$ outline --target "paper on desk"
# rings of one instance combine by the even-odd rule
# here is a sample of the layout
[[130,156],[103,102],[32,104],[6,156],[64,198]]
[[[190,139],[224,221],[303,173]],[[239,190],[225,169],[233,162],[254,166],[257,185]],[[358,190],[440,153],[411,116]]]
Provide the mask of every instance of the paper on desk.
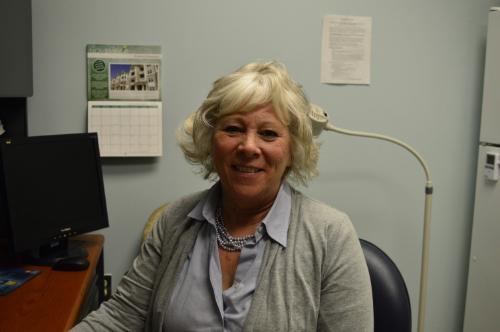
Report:
[[3,268],[3,266],[0,270],[0,295],[4,295],[9,293],[19,287],[32,278],[36,276],[42,272],[38,270],[28,270],[21,268]]
[[372,23],[372,17],[334,15],[328,15],[324,17],[323,24],[321,71],[321,82],[333,84],[370,84],[371,39]]
[[132,101],[88,101],[88,132],[96,132],[98,136],[99,146],[100,153],[102,157],[137,157],[158,156],[162,156],[162,102]]

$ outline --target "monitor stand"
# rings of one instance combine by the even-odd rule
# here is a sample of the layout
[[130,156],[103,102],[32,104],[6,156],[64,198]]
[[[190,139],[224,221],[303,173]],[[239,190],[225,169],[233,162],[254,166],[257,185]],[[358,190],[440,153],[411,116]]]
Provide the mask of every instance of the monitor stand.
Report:
[[88,253],[86,249],[78,245],[78,241],[69,241],[67,237],[63,239],[53,241],[48,244],[40,246],[39,248],[34,250],[28,255],[27,259],[27,263],[34,265],[51,266],[60,260],[77,257],[84,258],[88,257]]

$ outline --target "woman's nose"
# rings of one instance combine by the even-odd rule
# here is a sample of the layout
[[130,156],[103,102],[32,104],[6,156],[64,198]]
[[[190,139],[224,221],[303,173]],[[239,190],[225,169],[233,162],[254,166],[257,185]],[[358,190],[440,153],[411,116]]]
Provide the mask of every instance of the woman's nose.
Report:
[[256,155],[260,153],[260,149],[258,143],[258,136],[252,133],[247,133],[247,134],[243,136],[241,141],[238,147],[238,150],[248,156]]

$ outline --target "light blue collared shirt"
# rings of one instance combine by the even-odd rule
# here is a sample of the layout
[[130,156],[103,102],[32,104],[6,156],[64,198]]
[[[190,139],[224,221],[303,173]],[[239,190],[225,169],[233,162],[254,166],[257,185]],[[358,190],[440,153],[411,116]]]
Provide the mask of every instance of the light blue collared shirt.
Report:
[[194,245],[193,249],[183,267],[172,295],[165,317],[164,331],[241,331],[247,314],[250,307],[258,276],[266,242],[273,240],[286,248],[291,206],[291,191],[289,186],[285,181],[280,188],[272,207],[256,231],[255,238],[248,242],[242,249],[233,284],[230,288],[222,290],[222,277],[215,231],[215,212],[220,196],[220,183],[215,184],[209,191],[206,197],[198,203],[188,216],[193,219],[203,223]]

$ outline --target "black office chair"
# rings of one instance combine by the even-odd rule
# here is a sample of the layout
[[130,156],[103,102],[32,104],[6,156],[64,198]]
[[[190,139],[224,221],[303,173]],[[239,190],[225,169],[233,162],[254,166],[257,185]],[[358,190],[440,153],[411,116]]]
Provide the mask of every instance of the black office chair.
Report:
[[360,239],[361,244],[368,267],[372,286],[374,315],[374,332],[411,332],[412,325],[410,299],[403,277],[393,261],[379,248],[366,240]]

